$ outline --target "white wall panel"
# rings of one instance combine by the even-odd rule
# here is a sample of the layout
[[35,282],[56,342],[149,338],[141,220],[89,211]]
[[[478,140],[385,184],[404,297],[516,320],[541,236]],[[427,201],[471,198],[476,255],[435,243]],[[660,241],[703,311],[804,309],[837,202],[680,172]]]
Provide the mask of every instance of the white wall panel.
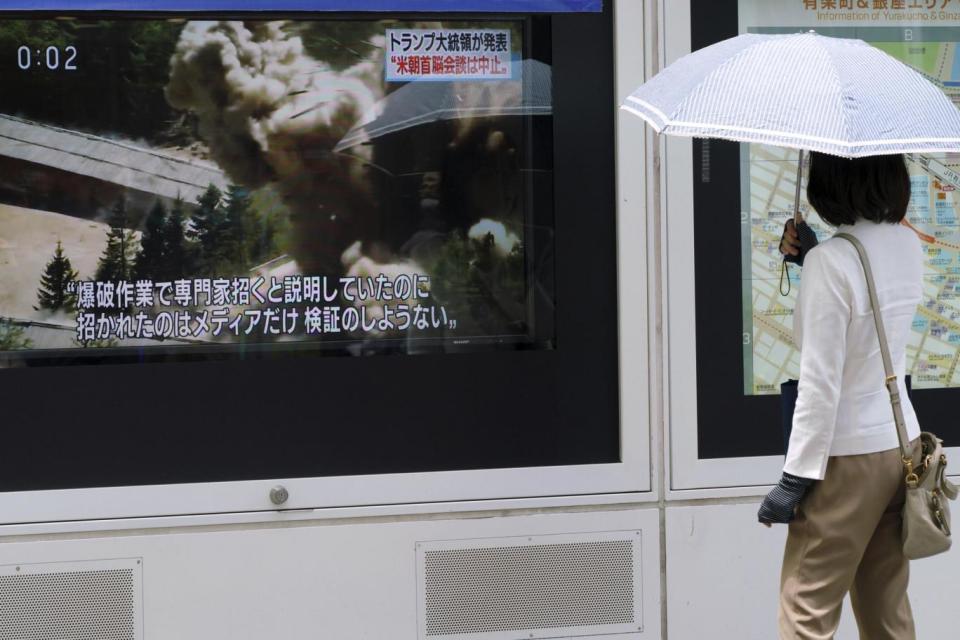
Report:
[[282,527],[245,528],[221,527],[198,530],[183,528],[163,532],[147,531],[74,539],[57,536],[51,539],[11,538],[0,544],[0,565],[124,558],[142,558],[144,628],[146,639],[235,640],[273,638],[288,640],[323,638],[413,640],[417,638],[417,614],[415,548],[416,542],[521,536],[562,536],[590,532],[620,531],[641,532],[643,632],[617,636],[627,638],[660,638],[658,515],[655,508],[584,513],[558,513],[508,517],[493,517],[397,522],[336,523],[315,521]]
[[[786,530],[783,526],[768,529],[756,522],[757,502],[702,506],[667,507],[666,521],[668,638],[679,640],[701,638],[775,638],[780,569]],[[919,638],[954,637],[960,625],[960,610],[952,602],[960,573],[960,553],[950,553],[939,558],[913,562],[910,592]],[[855,640],[858,636],[853,614],[846,600],[837,640]]]

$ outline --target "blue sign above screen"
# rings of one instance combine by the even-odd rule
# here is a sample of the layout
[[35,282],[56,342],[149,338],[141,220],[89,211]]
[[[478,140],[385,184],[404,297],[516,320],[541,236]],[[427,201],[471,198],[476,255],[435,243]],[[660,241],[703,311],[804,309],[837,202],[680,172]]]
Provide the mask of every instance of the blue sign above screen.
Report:
[[550,13],[601,12],[603,0],[10,0],[4,3],[3,10],[38,10],[61,11],[89,10],[146,11],[325,11],[348,12],[434,12]]

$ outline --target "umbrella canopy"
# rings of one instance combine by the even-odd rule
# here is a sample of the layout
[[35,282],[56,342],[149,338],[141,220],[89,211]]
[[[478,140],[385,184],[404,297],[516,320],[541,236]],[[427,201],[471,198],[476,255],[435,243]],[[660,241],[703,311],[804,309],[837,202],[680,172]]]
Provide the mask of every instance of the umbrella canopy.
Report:
[[939,88],[911,68],[861,40],[830,38],[810,32],[785,35],[743,34],[685,56],[662,71],[628,97],[622,108],[643,118],[659,133],[690,137],[715,138],[821,152],[849,158],[883,154],[960,152],[960,112]]
[[362,117],[360,123],[350,130],[333,149],[338,152],[381,136],[431,122],[464,118],[512,115],[550,115],[552,111],[551,66],[539,61],[528,59],[514,65],[515,78],[510,80],[493,80],[462,82],[410,82],[376,104],[373,110]]

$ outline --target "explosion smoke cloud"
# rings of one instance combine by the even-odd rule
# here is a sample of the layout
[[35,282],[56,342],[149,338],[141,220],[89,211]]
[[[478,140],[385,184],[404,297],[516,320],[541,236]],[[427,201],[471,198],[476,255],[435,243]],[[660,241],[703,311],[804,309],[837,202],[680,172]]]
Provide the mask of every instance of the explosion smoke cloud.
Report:
[[286,32],[284,22],[195,22],[186,24],[171,62],[171,72],[166,94],[171,106],[196,113],[201,135],[210,147],[212,156],[234,182],[253,188],[274,181],[293,213],[297,228],[292,251],[304,272],[333,272],[340,268],[339,258],[344,248],[363,235],[373,214],[365,163],[357,158],[332,153],[335,145],[355,123],[360,115],[372,108],[378,96],[359,76],[370,74],[366,62],[339,74],[306,54],[301,38]]

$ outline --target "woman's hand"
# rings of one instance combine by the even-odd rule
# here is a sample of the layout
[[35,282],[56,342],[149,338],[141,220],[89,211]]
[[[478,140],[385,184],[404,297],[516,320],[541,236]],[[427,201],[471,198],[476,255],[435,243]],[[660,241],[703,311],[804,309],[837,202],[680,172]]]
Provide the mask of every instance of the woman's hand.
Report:
[[813,481],[809,479],[795,476],[784,472],[779,483],[765,498],[758,512],[758,521],[767,526],[776,523],[788,523],[794,519],[798,505]]
[[786,222],[780,242],[779,249],[780,253],[784,255],[797,256],[801,253],[801,245],[798,232],[794,220],[791,218]]

